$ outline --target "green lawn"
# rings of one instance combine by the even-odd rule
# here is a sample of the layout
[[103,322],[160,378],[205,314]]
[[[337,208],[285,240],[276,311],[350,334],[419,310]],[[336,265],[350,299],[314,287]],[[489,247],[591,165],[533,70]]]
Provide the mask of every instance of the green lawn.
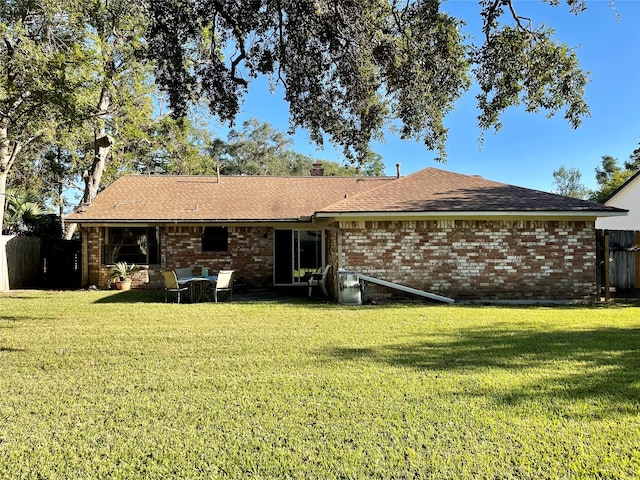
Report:
[[162,303],[163,294],[95,292],[16,292],[0,295],[0,478],[309,478],[474,478],[640,478],[640,310],[639,306],[518,308],[401,305],[346,307],[328,303],[280,302],[179,305]]

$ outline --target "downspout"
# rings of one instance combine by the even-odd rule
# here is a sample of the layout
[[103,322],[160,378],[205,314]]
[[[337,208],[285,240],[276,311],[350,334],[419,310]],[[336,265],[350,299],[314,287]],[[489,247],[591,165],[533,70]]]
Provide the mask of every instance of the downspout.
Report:
[[[89,257],[88,237],[89,235],[88,228],[81,226],[80,231],[81,229],[82,253],[81,252],[82,263],[81,284],[86,287],[90,286],[89,271]],[[96,281],[96,285],[100,284]]]

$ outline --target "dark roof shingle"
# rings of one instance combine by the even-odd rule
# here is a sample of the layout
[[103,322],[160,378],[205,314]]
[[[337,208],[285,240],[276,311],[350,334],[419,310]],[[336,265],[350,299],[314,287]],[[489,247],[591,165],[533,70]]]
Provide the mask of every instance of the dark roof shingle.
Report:
[[97,195],[92,204],[68,216],[67,220],[76,222],[93,221],[192,221],[196,222],[207,221],[295,220],[312,215],[317,211],[348,196],[394,180],[390,177],[306,177],[222,176],[219,183],[216,176],[154,176],[132,175],[121,177]]
[[427,168],[373,189],[342,200],[321,210],[319,213],[356,213],[449,212],[605,212],[616,210],[601,204],[487,180],[479,176],[466,175],[433,168]]
[[434,168],[428,168],[404,177],[278,177],[256,176],[220,177],[220,182],[216,176],[151,176],[135,175],[121,177],[99,194],[91,205],[66,217],[73,222],[176,222],[273,221],[291,221],[315,215],[380,213],[387,214],[443,212],[459,213],[464,212],[550,212],[608,214],[621,214],[624,210],[591,202],[491,181],[478,176],[463,175]]

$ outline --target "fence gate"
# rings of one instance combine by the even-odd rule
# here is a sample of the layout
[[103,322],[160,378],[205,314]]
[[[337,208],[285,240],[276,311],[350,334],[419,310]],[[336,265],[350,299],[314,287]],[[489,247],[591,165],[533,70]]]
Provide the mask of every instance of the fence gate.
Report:
[[[638,296],[640,292],[640,231],[608,230],[597,230],[597,239],[598,285],[605,289],[608,283],[616,293],[624,295]],[[605,291],[605,296],[609,293]]]
[[38,288],[40,283],[40,270],[41,248],[42,242],[40,237],[32,236],[22,236],[14,235],[3,237],[6,244],[6,260],[8,280],[8,285],[10,289],[19,289]]
[[77,288],[81,287],[81,241],[71,240],[63,240],[43,239],[41,257],[42,287],[47,288],[58,289]]

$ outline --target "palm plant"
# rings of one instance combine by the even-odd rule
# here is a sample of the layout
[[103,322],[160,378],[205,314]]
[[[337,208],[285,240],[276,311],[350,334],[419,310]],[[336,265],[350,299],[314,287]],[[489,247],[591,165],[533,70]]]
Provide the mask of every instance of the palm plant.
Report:
[[135,264],[129,264],[126,262],[118,262],[111,268],[112,279],[115,280],[123,281],[141,269]]
[[36,230],[40,220],[46,212],[36,193],[25,189],[7,188],[7,203],[5,212],[4,227],[5,233],[10,234],[17,234],[21,233],[32,232]]

